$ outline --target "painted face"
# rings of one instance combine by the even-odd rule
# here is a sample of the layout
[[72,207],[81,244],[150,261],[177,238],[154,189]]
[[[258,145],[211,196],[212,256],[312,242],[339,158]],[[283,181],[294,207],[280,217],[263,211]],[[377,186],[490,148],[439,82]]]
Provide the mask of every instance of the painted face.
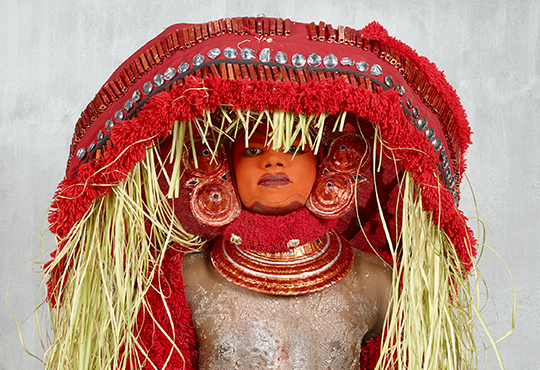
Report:
[[265,146],[265,136],[256,132],[249,140],[249,144],[247,148],[243,139],[239,140],[233,149],[233,164],[239,196],[245,208],[255,213],[270,215],[281,215],[294,211],[304,205],[314,184],[317,172],[317,159],[311,150],[303,152],[300,148],[294,157],[295,147],[291,147],[290,151],[285,153],[271,149]]

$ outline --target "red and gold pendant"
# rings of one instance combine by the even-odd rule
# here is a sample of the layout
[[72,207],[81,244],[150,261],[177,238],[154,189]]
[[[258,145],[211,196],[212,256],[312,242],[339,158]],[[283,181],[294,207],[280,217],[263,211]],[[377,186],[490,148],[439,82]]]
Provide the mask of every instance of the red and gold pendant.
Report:
[[346,276],[352,266],[354,256],[352,249],[346,240],[332,230],[311,242],[291,249],[287,252],[273,253],[254,251],[247,251],[225,239],[218,240],[211,251],[211,259],[216,269],[228,280],[235,284],[250,290],[266,294],[277,295],[299,295],[319,291],[336,283]]

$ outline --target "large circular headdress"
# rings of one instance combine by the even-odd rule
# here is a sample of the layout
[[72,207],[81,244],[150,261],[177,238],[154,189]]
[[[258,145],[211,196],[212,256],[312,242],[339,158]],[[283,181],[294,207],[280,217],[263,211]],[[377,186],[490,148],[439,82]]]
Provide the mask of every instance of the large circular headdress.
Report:
[[[459,187],[465,167],[464,156],[471,139],[465,113],[454,90],[432,63],[389,34],[375,21],[361,30],[321,23],[303,24],[281,18],[227,18],[207,23],[174,25],[146,44],[116,70],[85,109],[75,127],[65,179],[59,184],[50,216],[51,230],[59,239],[58,249],[45,269],[49,276],[49,301],[59,309],[54,353],[74,353],[75,322],[70,322],[70,309],[88,313],[100,310],[100,302],[110,308],[108,339],[119,359],[104,351],[95,356],[101,364],[109,355],[110,365],[121,367],[134,360],[129,351],[148,353],[150,361],[163,365],[160,355],[137,345],[138,329],[144,326],[141,312],[149,312],[143,298],[154,294],[148,287],[163,278],[162,262],[173,257],[164,254],[168,244],[184,250],[201,246],[218,232],[198,223],[189,211],[189,190],[181,186],[187,175],[181,152],[197,147],[196,143],[207,143],[212,155],[220,152],[219,143],[234,138],[239,129],[249,130],[263,119],[268,122],[273,147],[289,146],[298,134],[316,151],[328,144],[324,139],[336,131],[359,132],[372,150],[368,186],[357,190],[354,211],[343,214],[336,229],[355,247],[375,251],[395,266],[397,287],[407,285],[407,267],[415,262],[407,258],[413,248],[432,249],[449,272],[441,278],[449,306],[456,302],[456,286],[447,280],[459,279],[470,269],[475,253],[475,241],[459,209]],[[192,365],[193,359],[187,352],[194,347],[188,314],[183,313],[183,323],[176,323],[176,348],[182,353],[169,363]],[[91,302],[70,299],[91,282],[112,288],[86,295]],[[393,330],[385,347],[395,357],[395,339],[402,334]],[[393,309],[398,318],[408,315],[396,299]],[[111,300],[115,293],[130,301],[123,306]],[[99,272],[90,277],[80,271],[91,265]],[[118,325],[135,334],[131,336],[115,332]],[[364,361],[366,369],[375,364],[379,356]],[[67,356],[52,354],[50,364]],[[101,335],[89,329],[88,339]],[[117,288],[122,281],[130,287]]]

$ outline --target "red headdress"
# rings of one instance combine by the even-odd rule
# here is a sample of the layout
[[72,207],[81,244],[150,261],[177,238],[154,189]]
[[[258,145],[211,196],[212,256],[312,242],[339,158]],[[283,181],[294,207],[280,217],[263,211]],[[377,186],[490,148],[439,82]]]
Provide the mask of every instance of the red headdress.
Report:
[[[236,126],[250,128],[241,120],[252,112],[265,112],[274,119],[272,128],[275,143],[289,145],[292,131],[305,129],[316,133],[309,144],[313,148],[331,144],[325,137],[339,131],[360,132],[372,150],[372,170],[366,174],[368,185],[355,190],[353,211],[340,213],[336,228],[354,247],[379,254],[397,269],[401,261],[405,212],[404,193],[409,191],[443,244],[451,246],[448,257],[458,277],[471,268],[475,252],[473,235],[457,205],[471,132],[458,97],[441,72],[426,58],[418,56],[411,48],[392,37],[376,21],[359,30],[323,23],[302,24],[284,18],[231,18],[200,24],[179,24],[170,27],[135,53],[115,71],[83,112],[75,127],[65,179],[59,185],[50,215],[51,230],[60,240],[53,260],[45,269],[49,276],[49,301],[61,311],[74,292],[81,292],[75,276],[90,256],[94,244],[104,246],[114,238],[111,267],[131,263],[119,246],[149,245],[138,254],[148,254],[153,261],[133,272],[123,265],[124,282],[146,274],[150,279],[133,282],[132,289],[142,292],[131,320],[119,321],[135,336],[112,335],[122,346],[116,352],[126,361],[134,359],[124,349],[130,349],[159,366],[196,366],[196,342],[189,320],[189,310],[182,296],[181,273],[173,269],[175,255],[163,251],[171,241],[184,250],[200,246],[220,231],[213,225],[201,225],[189,210],[189,192],[205,177],[214,176],[226,183],[229,179],[224,168],[200,177],[179,160],[179,167],[169,163],[169,151],[183,152],[184,140],[193,144],[213,132],[213,143],[235,134],[230,122],[240,116]],[[177,217],[161,216],[147,196],[166,182],[170,189],[171,202],[162,197],[157,200],[169,206]],[[378,359],[378,346],[366,347],[365,369],[373,367]],[[158,286],[169,299],[177,299],[167,307],[152,306],[152,300],[160,301],[162,296],[148,286]],[[110,285],[114,272],[101,270],[95,280]],[[172,183],[173,174],[184,183],[192,179],[191,190]],[[285,127],[279,117],[289,114],[295,126]],[[168,328],[160,320],[174,315],[175,328]],[[130,226],[143,230],[139,239],[130,236]],[[158,164],[148,159],[148,153],[159,149]],[[149,181],[146,173],[159,173],[157,182]],[[98,231],[98,223],[102,233],[97,238],[88,236]],[[110,366],[123,366],[119,360],[111,360]],[[121,244],[118,240],[122,233],[127,235]],[[160,325],[145,326],[145,322],[156,322]],[[405,178],[414,189],[407,190]],[[101,364],[107,356],[99,353]],[[234,216],[220,224],[227,224]]]

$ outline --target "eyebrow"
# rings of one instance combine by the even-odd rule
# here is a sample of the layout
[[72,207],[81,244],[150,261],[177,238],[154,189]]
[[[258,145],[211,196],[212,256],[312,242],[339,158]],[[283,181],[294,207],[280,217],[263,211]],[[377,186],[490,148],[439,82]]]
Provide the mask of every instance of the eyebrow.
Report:
[[[248,143],[268,144],[270,142],[267,140],[266,133],[262,131],[258,130],[257,128],[249,139],[248,137]],[[234,146],[242,144],[245,146],[246,131],[244,130],[240,136],[238,137]],[[258,136],[253,137],[255,133],[257,133],[263,136],[263,139]]]

